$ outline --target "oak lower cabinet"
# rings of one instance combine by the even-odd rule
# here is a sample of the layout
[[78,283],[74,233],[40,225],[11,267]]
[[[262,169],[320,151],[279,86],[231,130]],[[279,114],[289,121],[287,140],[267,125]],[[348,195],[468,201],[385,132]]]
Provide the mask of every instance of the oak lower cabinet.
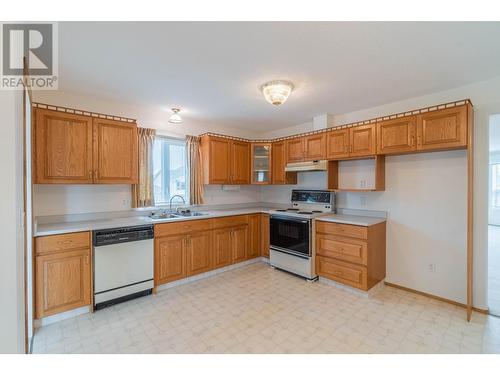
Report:
[[209,271],[212,269],[213,258],[212,245],[212,231],[203,231],[199,232],[194,232],[188,235],[186,253],[186,270],[187,276],[190,276]]
[[90,232],[81,232],[60,235],[37,237],[35,243],[35,318],[39,319],[48,316],[91,304],[92,293],[91,280],[91,247]]
[[231,232],[231,228],[223,228],[221,229],[215,229],[213,232],[214,261],[214,268],[218,268],[230,265],[232,261],[232,255]]
[[316,273],[320,276],[366,291],[384,279],[386,274],[386,223],[384,222],[369,226],[363,226],[333,223],[317,220],[315,238],[316,244]]
[[262,214],[261,217],[261,249],[260,254],[265,257],[269,257],[270,239],[270,218],[269,214]]
[[159,224],[155,225],[155,246],[154,273],[155,285],[166,283],[211,270],[213,267],[213,259],[212,220],[208,219],[201,220],[191,220]]
[[260,255],[261,229],[261,214],[254,214],[248,216],[248,242],[247,253],[246,258],[249,259],[257,257]]
[[247,225],[237,227],[223,228],[214,230],[214,267],[217,268],[223,267],[235,263],[243,261],[247,259]]

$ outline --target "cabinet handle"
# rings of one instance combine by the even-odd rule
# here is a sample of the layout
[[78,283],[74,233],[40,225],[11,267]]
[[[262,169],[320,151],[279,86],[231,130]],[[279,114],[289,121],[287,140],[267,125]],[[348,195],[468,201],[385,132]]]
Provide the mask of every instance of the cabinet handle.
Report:
[[410,146],[413,146],[414,144],[414,142],[415,138],[413,134],[410,139]]
[[90,264],[89,263],[89,257],[90,256],[86,255],[85,260],[86,265]]
[[93,171],[91,170],[88,171],[88,176],[89,180],[93,180]]
[[418,136],[417,139],[417,145],[421,145],[421,136]]

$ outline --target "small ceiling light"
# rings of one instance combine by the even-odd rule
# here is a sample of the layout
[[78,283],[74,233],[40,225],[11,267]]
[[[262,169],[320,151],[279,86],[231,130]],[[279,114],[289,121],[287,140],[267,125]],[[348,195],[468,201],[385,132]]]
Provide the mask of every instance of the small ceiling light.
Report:
[[291,82],[282,80],[276,80],[265,83],[261,86],[261,90],[266,100],[270,103],[276,106],[280,105],[285,102],[291,93],[294,88],[294,86]]
[[181,117],[178,113],[180,110],[179,108],[173,108],[171,109],[173,113],[170,117],[168,121],[171,123],[178,124],[183,122],[183,121]]

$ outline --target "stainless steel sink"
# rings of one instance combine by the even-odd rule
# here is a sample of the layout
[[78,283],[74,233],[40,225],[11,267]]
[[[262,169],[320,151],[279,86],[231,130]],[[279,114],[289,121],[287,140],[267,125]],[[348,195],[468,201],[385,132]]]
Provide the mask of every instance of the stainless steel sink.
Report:
[[174,215],[178,217],[194,217],[208,215],[207,213],[197,212],[185,212],[181,213],[175,213]]
[[161,220],[177,218],[180,217],[172,213],[165,213],[161,212],[163,213],[159,213],[151,214],[149,217],[153,220]]

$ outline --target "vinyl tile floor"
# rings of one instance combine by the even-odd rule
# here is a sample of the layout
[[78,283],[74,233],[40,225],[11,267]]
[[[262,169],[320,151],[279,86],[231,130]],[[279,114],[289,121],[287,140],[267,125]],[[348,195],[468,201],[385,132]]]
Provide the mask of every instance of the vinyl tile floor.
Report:
[[33,353],[500,353],[500,319],[480,313],[474,313],[471,323],[466,321],[466,311],[462,308],[387,286],[381,288],[369,297],[320,282],[310,283],[282,271],[271,269],[268,264],[260,262],[207,278],[161,291],[156,295],[143,297],[89,314],[82,315],[39,328],[35,333]]

